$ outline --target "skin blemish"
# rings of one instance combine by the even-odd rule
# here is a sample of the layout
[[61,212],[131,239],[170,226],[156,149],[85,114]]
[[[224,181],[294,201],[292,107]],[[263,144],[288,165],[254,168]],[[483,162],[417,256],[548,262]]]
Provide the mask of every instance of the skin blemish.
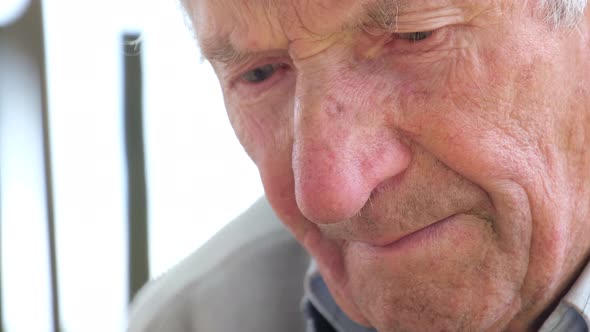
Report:
[[322,104],[322,111],[328,115],[332,117],[335,116],[342,114],[344,111],[344,106],[340,103],[332,96],[327,96]]

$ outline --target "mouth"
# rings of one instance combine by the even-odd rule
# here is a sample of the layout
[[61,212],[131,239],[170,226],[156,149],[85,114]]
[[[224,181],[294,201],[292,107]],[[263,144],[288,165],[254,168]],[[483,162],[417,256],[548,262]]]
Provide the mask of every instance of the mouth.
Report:
[[444,237],[445,230],[450,227],[448,227],[460,214],[454,214],[413,232],[405,234],[401,234],[387,239],[383,239],[372,241],[358,241],[357,244],[369,250],[378,252],[383,251],[391,252],[389,251],[411,250],[420,247],[422,247],[428,243],[434,242]]

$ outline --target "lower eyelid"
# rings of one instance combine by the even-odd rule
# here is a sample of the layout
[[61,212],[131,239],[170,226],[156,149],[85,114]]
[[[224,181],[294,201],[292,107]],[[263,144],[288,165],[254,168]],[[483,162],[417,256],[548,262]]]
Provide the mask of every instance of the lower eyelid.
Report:
[[[231,77],[231,79],[229,75],[228,77],[228,81],[232,83],[229,85],[233,85],[232,86],[239,83],[247,83],[249,82],[243,79],[246,74],[260,68],[264,67],[268,65],[272,65],[276,70],[277,71],[281,70],[284,65],[285,64],[279,63],[263,63],[255,66],[249,66],[249,69],[245,70],[236,70]],[[255,83],[249,83],[251,84],[257,84]]]
[[[283,65],[284,64],[269,64],[261,66],[260,66],[250,70],[243,73],[240,77],[241,80],[248,84],[260,84],[271,78],[275,75],[276,72],[282,69]],[[265,79],[261,81],[255,82],[257,81],[249,81],[245,78],[248,74],[252,73],[257,70],[264,68],[270,66],[271,66],[273,71],[268,78]]]
[[289,74],[290,74],[291,68],[288,64],[279,64],[276,69],[276,72],[270,77],[266,80],[262,81],[258,83],[252,83],[246,82],[238,78],[231,86],[234,91],[239,94],[242,100],[255,100],[261,98],[265,93],[270,92],[275,84],[281,84],[281,81],[286,79]]

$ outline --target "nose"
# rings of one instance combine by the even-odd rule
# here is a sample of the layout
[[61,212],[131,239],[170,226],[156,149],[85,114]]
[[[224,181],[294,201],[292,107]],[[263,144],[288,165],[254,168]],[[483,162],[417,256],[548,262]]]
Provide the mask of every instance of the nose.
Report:
[[393,179],[404,171],[411,161],[411,153],[387,120],[390,110],[387,105],[379,102],[382,92],[373,90],[370,83],[360,88],[352,82],[344,83],[335,79],[322,80],[321,89],[298,89],[296,96],[293,154],[292,163],[295,185],[295,195],[299,209],[306,218],[317,224],[336,223],[352,218],[362,209],[375,189]]

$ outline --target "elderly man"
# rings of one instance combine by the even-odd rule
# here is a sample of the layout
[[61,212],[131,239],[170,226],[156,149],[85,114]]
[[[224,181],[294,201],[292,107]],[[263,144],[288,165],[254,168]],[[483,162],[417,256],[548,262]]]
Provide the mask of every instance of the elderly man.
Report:
[[[189,0],[184,4],[204,54],[214,67],[223,89],[229,118],[239,139],[259,169],[267,198],[276,214],[313,257],[322,282],[330,291],[326,294],[307,293],[306,309],[315,321],[310,328],[345,331],[587,331],[590,314],[590,151],[586,147],[590,140],[590,15],[583,0]],[[335,310],[325,308],[335,302]]]

